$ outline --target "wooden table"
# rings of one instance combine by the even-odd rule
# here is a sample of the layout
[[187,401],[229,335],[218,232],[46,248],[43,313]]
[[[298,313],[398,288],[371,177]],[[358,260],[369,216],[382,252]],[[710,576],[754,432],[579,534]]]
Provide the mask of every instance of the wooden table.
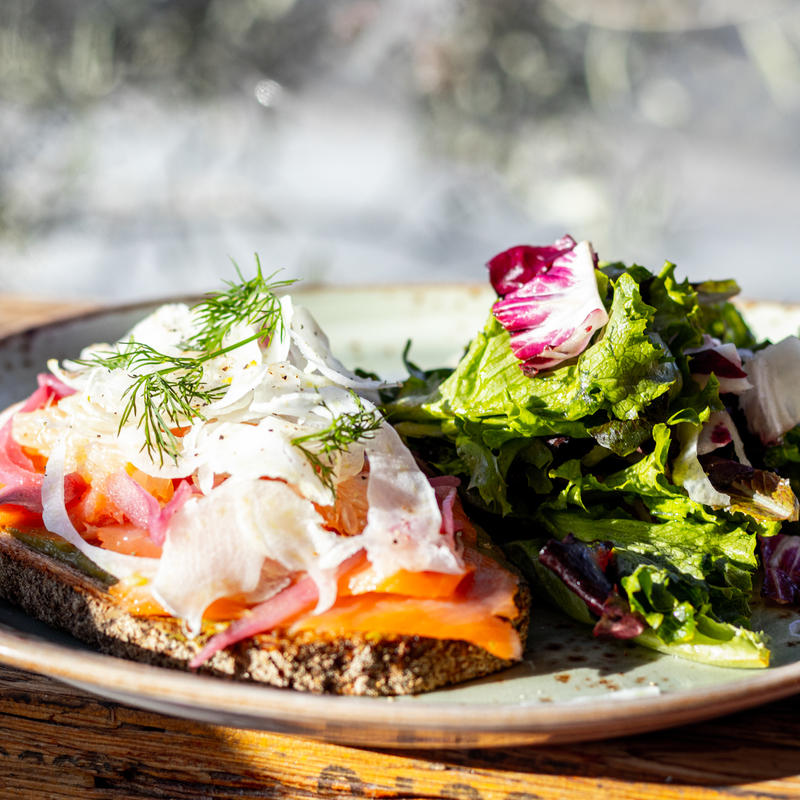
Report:
[[[319,797],[450,798],[457,800],[581,800],[588,798],[627,800],[709,798],[763,799],[800,798],[800,696],[705,723],[654,733],[600,742],[492,750],[375,752],[271,734],[196,723],[135,709],[89,695],[44,677],[0,665],[0,799],[171,798],[307,798]],[[0,296],[0,334],[62,315],[76,308],[73,304],[38,302]]]

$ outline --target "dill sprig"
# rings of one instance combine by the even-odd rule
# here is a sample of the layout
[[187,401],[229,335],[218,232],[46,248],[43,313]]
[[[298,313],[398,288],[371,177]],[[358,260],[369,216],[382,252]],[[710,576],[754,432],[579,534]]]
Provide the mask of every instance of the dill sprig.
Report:
[[[361,440],[371,438],[373,432],[381,426],[383,419],[376,409],[367,409],[356,393],[351,393],[358,407],[357,411],[345,412],[333,417],[331,423],[326,428],[292,439],[291,444],[299,449],[314,468],[323,485],[336,495],[336,488],[333,480],[335,468],[331,456],[337,452],[346,452],[351,445]],[[330,411],[324,400],[321,405]]]
[[195,418],[204,418],[200,408],[220,398],[225,392],[225,386],[209,387],[204,384],[202,364],[213,354],[197,357],[175,356],[163,353],[149,345],[129,339],[124,350],[94,353],[89,359],[79,359],[75,363],[84,366],[127,371],[134,382],[122,392],[125,403],[121,413],[118,428],[118,434],[132,417],[137,418],[137,426],[143,430],[145,440],[142,448],[152,459],[157,454],[162,466],[166,455],[177,461],[180,443],[172,430]]
[[252,278],[245,280],[238,266],[233,262],[240,282],[226,281],[229,290],[209,295],[193,309],[200,326],[199,330],[184,343],[187,348],[207,352],[220,350],[224,339],[237,324],[258,325],[259,332],[256,338],[267,338],[276,334],[284,336],[280,300],[275,294],[275,290],[290,286],[295,280],[272,281],[276,273],[264,277],[258,255],[256,255],[257,274]]
[[[142,428],[145,440],[144,447],[152,459],[157,453],[162,467],[165,455],[177,461],[180,450],[178,438],[172,430],[183,423],[196,418],[205,419],[200,407],[220,398],[225,392],[225,386],[205,387],[203,380],[203,373],[201,364],[196,364],[176,375],[170,375],[168,368],[151,373],[137,376],[134,382],[123,394],[128,398],[120,420],[119,431],[131,416],[138,417],[138,426]],[[138,415],[138,403],[142,405],[142,415]],[[175,370],[184,369],[176,365]]]
[[[257,272],[253,279],[245,280],[236,266],[241,283],[227,282],[229,290],[211,295],[195,306],[199,329],[183,346],[197,354],[176,356],[163,353],[149,345],[129,339],[122,350],[101,352],[75,362],[83,366],[126,370],[134,382],[122,393],[126,403],[121,414],[118,433],[133,416],[144,435],[143,448],[151,458],[158,456],[162,467],[166,456],[177,462],[180,451],[178,436],[172,431],[196,419],[204,419],[202,407],[223,396],[226,390],[224,385],[208,387],[204,380],[203,364],[251,342],[284,334],[280,302],[273,291],[289,285],[294,281],[271,281],[274,275],[263,277],[260,261],[256,255]],[[239,341],[222,347],[223,340],[236,324],[257,325],[256,333]]]

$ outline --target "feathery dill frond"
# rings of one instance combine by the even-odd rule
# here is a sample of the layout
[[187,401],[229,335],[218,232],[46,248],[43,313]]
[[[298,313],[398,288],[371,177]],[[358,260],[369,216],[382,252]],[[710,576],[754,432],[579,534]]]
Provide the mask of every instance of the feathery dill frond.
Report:
[[[333,482],[334,465],[331,456],[338,452],[346,452],[352,444],[364,439],[369,439],[375,430],[379,428],[384,421],[377,409],[367,409],[361,399],[355,393],[351,393],[358,407],[356,411],[344,412],[333,417],[331,423],[326,428],[291,439],[291,444],[299,449],[314,468],[322,484],[336,496],[336,488]],[[329,407],[323,402],[324,408]]]
[[[294,283],[290,280],[272,281],[274,274],[264,278],[259,259],[256,255],[257,274],[247,281],[236,266],[241,283],[228,282],[228,291],[211,295],[194,307],[199,324],[197,333],[181,345],[191,354],[181,355],[164,354],[150,345],[130,339],[119,350],[94,353],[91,357],[74,362],[82,366],[126,371],[133,380],[122,396],[127,400],[121,415],[118,431],[133,417],[144,436],[143,448],[151,458],[158,457],[162,465],[166,456],[176,461],[180,451],[178,438],[173,431],[197,419],[204,419],[202,408],[224,395],[227,386],[208,386],[204,379],[203,364],[254,341],[284,332],[280,301],[274,291]],[[248,324],[257,328],[255,334],[223,347],[223,339],[238,324]]]
[[253,278],[245,280],[238,266],[233,262],[240,282],[225,281],[229,289],[208,296],[194,307],[194,314],[199,323],[199,330],[184,343],[187,349],[205,352],[220,350],[224,339],[237,324],[257,325],[259,338],[266,338],[276,334],[283,336],[283,322],[279,297],[274,293],[279,289],[293,285],[294,280],[272,281],[277,272],[264,278],[259,258],[256,254],[257,273]]

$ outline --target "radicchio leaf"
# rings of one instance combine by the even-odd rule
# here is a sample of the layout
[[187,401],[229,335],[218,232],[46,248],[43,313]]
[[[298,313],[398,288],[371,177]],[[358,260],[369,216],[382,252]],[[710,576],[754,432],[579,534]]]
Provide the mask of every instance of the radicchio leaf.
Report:
[[750,467],[750,462],[746,455],[743,442],[732,418],[727,411],[717,411],[710,414],[708,420],[704,423],[699,435],[697,446],[697,452],[698,456],[706,455],[733,442],[735,454],[740,463]]
[[745,413],[750,430],[759,436],[764,444],[775,444],[786,433],[800,423],[800,393],[796,390],[800,382],[800,338],[790,336],[757,352],[746,363],[744,368],[754,388],[740,396],[740,403]]
[[761,595],[782,604],[800,604],[800,536],[778,534],[768,537],[759,537],[764,577]]
[[730,496],[730,505],[727,510],[742,512],[756,519],[765,520],[797,521],[800,505],[790,486],[789,480],[769,471],[757,469],[741,463],[711,455],[703,458],[701,462],[706,473],[714,488]]
[[698,348],[688,349],[684,352],[691,357],[689,364],[692,375],[703,388],[706,384],[710,375],[714,374],[718,380],[720,393],[729,393],[739,395],[753,388],[753,384],[748,379],[747,373],[743,368],[741,356],[735,345],[731,343],[724,344],[705,334],[703,346]]
[[618,592],[606,573],[613,562],[612,544],[608,542],[595,542],[589,545],[569,534],[563,540],[551,539],[541,549],[538,556],[539,562],[559,577],[566,587],[579,597],[593,614],[600,617],[593,630],[596,636],[604,635],[620,639],[634,638],[643,632],[645,625],[639,616],[631,610],[627,602]]
[[517,246],[498,254],[488,264],[491,282],[500,298],[493,306],[494,316],[511,335],[511,347],[526,374],[533,375],[578,355],[587,347],[595,331],[603,327],[609,319],[599,295],[595,275],[596,258],[588,242],[577,244],[569,235],[546,247]]

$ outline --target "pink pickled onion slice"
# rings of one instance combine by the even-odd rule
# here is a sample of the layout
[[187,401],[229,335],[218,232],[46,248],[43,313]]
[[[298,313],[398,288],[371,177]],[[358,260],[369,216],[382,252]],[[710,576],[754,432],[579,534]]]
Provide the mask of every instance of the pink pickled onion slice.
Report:
[[108,478],[103,486],[104,492],[110,501],[136,526],[147,530],[152,541],[159,546],[163,545],[167,526],[171,518],[193,493],[192,484],[187,480],[181,480],[172,497],[162,509],[158,500],[126,472],[120,471]]
[[437,501],[439,505],[442,519],[440,531],[448,540],[451,547],[454,547],[454,539],[455,529],[453,513],[453,509],[457,493],[456,488],[452,486],[439,486],[434,487]]
[[200,666],[217,652],[239,641],[269,630],[303,611],[311,609],[317,602],[319,595],[318,587],[310,576],[306,576],[275,595],[266,601],[252,608],[247,615],[233,622],[222,632],[213,636],[190,662],[189,666],[194,669]]
[[472,530],[470,525],[458,500],[457,490],[461,483],[461,479],[451,474],[429,478],[430,484],[434,489],[442,518],[440,533],[445,536],[449,545],[454,551],[461,552],[461,543],[456,541],[455,534],[459,531],[463,532],[467,529]]
[[[296,582],[251,609],[246,616],[234,621],[224,630],[210,639],[188,665],[192,668],[197,668],[219,651],[229,646],[252,636],[271,630],[287,620],[314,607],[319,600],[319,588],[311,576],[307,575]],[[339,577],[364,561],[364,550],[360,550],[341,563],[336,570]]]
[[[14,486],[7,486],[0,489],[0,504],[11,504],[20,506],[37,513],[42,513],[43,509],[41,485],[41,480],[43,476],[39,475],[40,480],[36,483],[31,482]],[[64,476],[64,497],[65,505],[68,506],[84,493],[88,485],[78,473],[73,472]]]
[[194,493],[193,486],[189,480],[182,480],[176,488],[172,497],[159,512],[155,517],[151,518],[148,528],[152,541],[159,546],[163,545],[165,539],[167,526],[172,517]]
[[[12,417],[0,429],[0,483],[3,487],[0,491],[0,504],[12,504],[21,506],[40,514],[43,509],[41,492],[43,475],[35,471],[33,464],[12,436]],[[64,477],[65,504],[69,504],[82,494],[86,488],[86,482],[76,473],[70,473]]]
[[453,512],[454,504],[456,499],[457,493],[455,488],[450,488],[441,503],[442,525],[441,531],[447,540],[451,549],[455,550],[455,524]]
[[30,483],[25,485],[7,486],[0,490],[0,504],[11,504],[21,506],[29,510],[41,513],[42,508],[41,493],[41,484],[37,485]]
[[27,457],[18,443],[12,437],[12,420],[9,420],[0,430],[0,482],[7,485],[20,485],[26,483],[41,483],[42,476],[34,468],[32,461]]
[[587,347],[594,333],[607,323],[608,315],[599,296],[595,274],[596,257],[588,242],[575,243],[570,237],[565,237],[549,247],[517,246],[496,256],[489,262],[490,279],[499,297],[492,310],[495,317],[510,334],[510,345],[526,374],[533,375],[578,355]]
[[37,376],[38,387],[25,402],[19,410],[23,412],[30,412],[44,407],[54,400],[59,400],[64,397],[74,394],[77,391],[56,377],[50,374],[42,373]]
[[[42,512],[41,489],[43,476],[35,470],[33,463],[12,436],[13,416],[0,429],[0,482],[5,486],[0,492],[0,503],[9,503],[22,506],[36,512]],[[73,394],[74,390],[52,375],[40,374],[37,378],[39,388],[33,392],[20,408],[19,412],[31,412],[43,407],[53,400]],[[65,501],[69,503],[82,493],[86,486],[85,482],[75,472],[65,476]]]
[[151,516],[159,514],[160,506],[157,500],[125,471],[120,471],[110,476],[103,484],[102,490],[111,503],[115,506],[136,526],[143,529],[148,529]]

